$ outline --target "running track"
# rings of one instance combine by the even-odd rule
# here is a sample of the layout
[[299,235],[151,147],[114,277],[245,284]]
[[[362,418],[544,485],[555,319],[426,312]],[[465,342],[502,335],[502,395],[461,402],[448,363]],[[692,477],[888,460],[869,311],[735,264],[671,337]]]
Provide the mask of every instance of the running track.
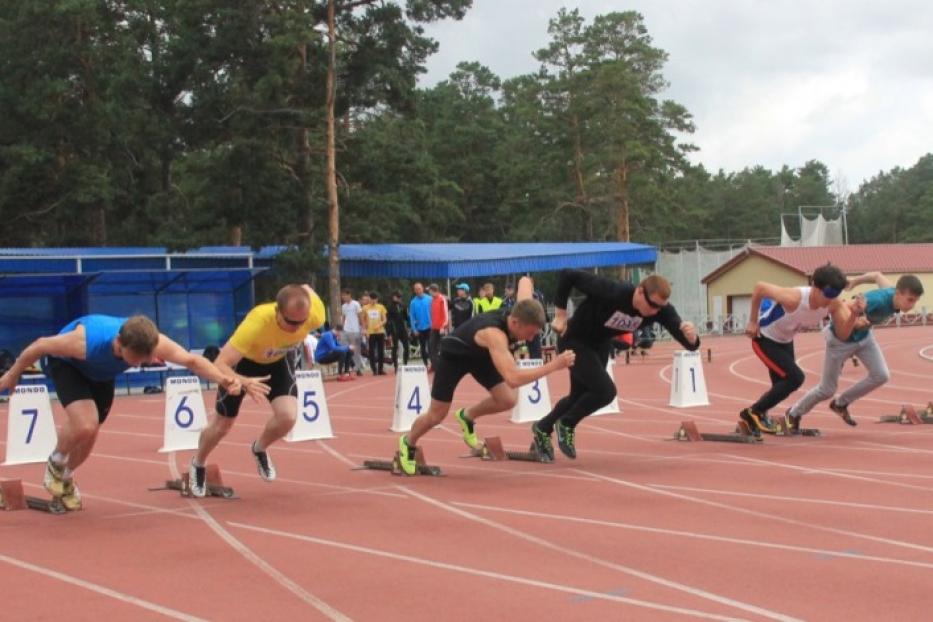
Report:
[[[712,406],[685,410],[667,408],[670,345],[659,345],[646,360],[615,367],[623,414],[591,418],[578,429],[579,460],[552,464],[490,463],[461,459],[466,449],[450,420],[421,441],[431,463],[444,468],[447,478],[404,478],[350,468],[367,457],[390,457],[397,438],[390,431],[394,376],[325,384],[336,440],[273,447],[280,479],[270,485],[259,480],[247,448],[264,419],[260,407],[251,405],[213,458],[242,499],[192,501],[171,492],[147,492],[184,469],[191,454],[160,454],[162,401],[158,396],[120,397],[79,480],[87,509],[61,518],[34,512],[0,512],[0,619],[57,620],[237,619],[248,620],[680,620],[917,620],[930,618],[933,557],[933,426],[875,425],[879,414],[897,414],[901,403],[925,404],[933,398],[933,362],[919,355],[933,343],[933,327],[878,330],[892,373],[892,382],[852,407],[860,426],[850,429],[822,405],[806,421],[824,431],[821,438],[767,438],[763,444],[681,443],[670,440],[682,419],[693,419],[705,431],[731,431],[737,412],[767,387],[767,375],[743,337],[708,339],[714,358],[704,368]],[[528,446],[528,430],[499,415],[480,421],[479,434],[500,435],[514,449]],[[822,364],[822,341],[817,333],[798,337],[797,354],[812,387]],[[0,467],[0,478],[23,478],[30,493],[41,494],[42,465]],[[458,406],[480,397],[482,390],[470,380],[458,391]],[[552,399],[567,389],[566,372],[550,377]],[[865,372],[847,364],[842,387]]]

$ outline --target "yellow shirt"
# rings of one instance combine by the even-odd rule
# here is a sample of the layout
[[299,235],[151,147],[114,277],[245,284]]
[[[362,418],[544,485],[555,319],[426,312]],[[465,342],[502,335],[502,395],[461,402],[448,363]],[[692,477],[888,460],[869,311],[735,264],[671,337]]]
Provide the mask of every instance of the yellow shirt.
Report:
[[362,307],[362,311],[366,319],[366,332],[369,334],[384,334],[387,314],[386,308],[382,304],[376,303],[372,303]]
[[276,306],[274,302],[262,304],[253,308],[239,325],[229,341],[230,345],[245,358],[260,364],[266,364],[278,361],[304,341],[306,336],[324,323],[325,311],[323,301],[315,294],[311,294],[311,305],[307,322],[294,332],[287,332],[281,329],[276,321]]
[[490,311],[499,309],[502,304],[502,299],[498,297],[494,296],[492,300],[490,300],[484,297],[474,299],[474,306],[478,314],[479,313],[484,313]]

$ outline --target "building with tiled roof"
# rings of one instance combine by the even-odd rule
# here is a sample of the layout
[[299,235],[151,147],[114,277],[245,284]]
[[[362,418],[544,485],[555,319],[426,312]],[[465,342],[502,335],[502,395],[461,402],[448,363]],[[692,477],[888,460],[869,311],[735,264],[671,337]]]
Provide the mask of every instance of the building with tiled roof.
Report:
[[[933,244],[874,244],[860,245],[808,247],[749,246],[701,280],[707,287],[707,311],[713,318],[731,315],[739,319],[747,317],[753,288],[756,282],[765,281],[788,287],[807,285],[810,277],[816,268],[829,262],[840,267],[847,275],[854,276],[871,271],[881,271],[893,282],[903,274],[915,274],[923,281],[925,293],[917,307],[930,307],[933,299]],[[858,291],[872,286],[863,286]]]

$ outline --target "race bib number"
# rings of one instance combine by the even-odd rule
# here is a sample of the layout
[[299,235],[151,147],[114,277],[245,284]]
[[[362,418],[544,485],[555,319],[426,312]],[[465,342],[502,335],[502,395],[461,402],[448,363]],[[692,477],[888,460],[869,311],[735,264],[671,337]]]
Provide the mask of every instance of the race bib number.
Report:
[[620,311],[616,311],[605,323],[604,325],[609,328],[617,331],[634,332],[639,328],[643,320],[642,316],[637,316],[633,317]]

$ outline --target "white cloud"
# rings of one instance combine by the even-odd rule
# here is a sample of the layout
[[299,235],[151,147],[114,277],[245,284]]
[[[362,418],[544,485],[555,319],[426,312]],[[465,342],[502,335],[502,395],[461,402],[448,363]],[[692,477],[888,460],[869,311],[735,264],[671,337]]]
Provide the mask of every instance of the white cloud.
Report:
[[547,0],[477,0],[463,21],[429,25],[426,32],[440,42],[440,52],[430,59],[422,85],[431,85],[445,78],[460,61],[479,61],[504,79],[537,70],[538,65],[531,53],[547,44],[547,23],[562,6],[577,7],[589,22],[597,14],[630,9],[641,13],[656,46],[670,53],[664,74],[671,85],[666,96],[686,106],[694,116],[698,131],[687,139],[701,148],[691,159],[711,169],[732,171],[759,164],[775,170],[785,164],[795,167],[816,158],[847,179],[851,189],[881,170],[910,166],[933,149],[929,136],[933,121],[933,36],[933,8],[920,0],[847,0],[818,1],[630,0],[623,4],[610,0],[571,1]]

